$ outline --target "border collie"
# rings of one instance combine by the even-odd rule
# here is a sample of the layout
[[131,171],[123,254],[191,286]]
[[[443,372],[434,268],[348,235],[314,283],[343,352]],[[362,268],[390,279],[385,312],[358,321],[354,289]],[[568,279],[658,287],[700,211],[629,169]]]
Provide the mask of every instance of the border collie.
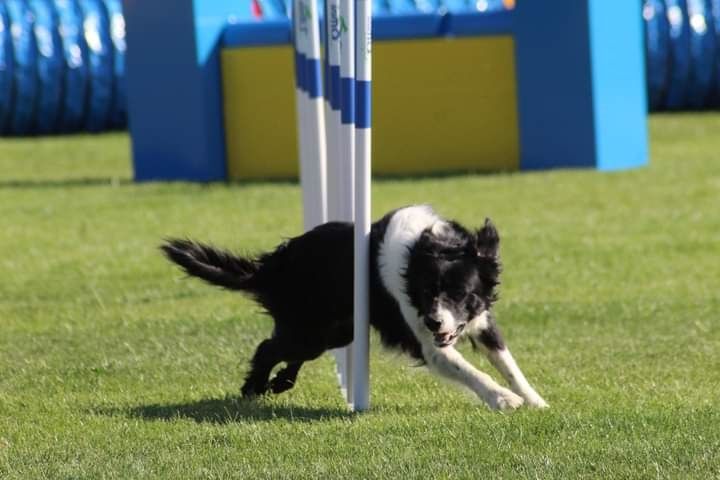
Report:
[[[433,371],[470,389],[493,409],[515,409],[523,404],[534,407],[547,407],[546,403],[529,384],[504,343],[492,313],[500,272],[498,232],[488,218],[478,231],[470,231],[455,222],[441,218],[428,206],[420,205],[394,210],[372,225],[370,240],[370,324],[378,331],[384,346],[400,349],[425,364]],[[169,259],[179,265],[189,274],[217,286],[246,293],[256,300],[274,320],[275,326],[272,335],[258,345],[242,389],[243,396],[282,392],[292,388],[303,363],[318,358],[324,351],[349,345],[353,338],[353,224],[341,222],[329,222],[279,245],[274,251],[254,257],[240,256],[189,240],[169,239],[161,248]],[[510,389],[500,386],[491,377],[472,366],[454,347],[460,337],[468,337],[474,347],[482,351],[508,382]],[[270,380],[271,371],[283,361],[286,365]]]

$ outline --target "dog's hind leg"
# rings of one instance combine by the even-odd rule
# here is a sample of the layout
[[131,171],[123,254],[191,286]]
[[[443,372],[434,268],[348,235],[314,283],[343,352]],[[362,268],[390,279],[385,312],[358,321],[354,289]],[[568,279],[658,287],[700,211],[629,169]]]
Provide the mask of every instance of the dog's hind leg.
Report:
[[545,408],[549,406],[529,383],[517,364],[506,345],[498,328],[491,316],[486,311],[481,316],[471,322],[469,326],[469,334],[473,346],[483,351],[492,365],[497,369],[510,385],[511,390],[522,397],[528,406],[538,408]]
[[286,367],[278,372],[270,381],[270,388],[273,393],[278,394],[293,388],[294,385],[297,378],[298,373],[304,362],[289,362]]
[[241,390],[243,397],[265,394],[269,386],[268,378],[273,368],[282,361],[281,353],[277,339],[274,337],[260,343],[251,361],[251,367],[250,371],[246,377],[245,382]]

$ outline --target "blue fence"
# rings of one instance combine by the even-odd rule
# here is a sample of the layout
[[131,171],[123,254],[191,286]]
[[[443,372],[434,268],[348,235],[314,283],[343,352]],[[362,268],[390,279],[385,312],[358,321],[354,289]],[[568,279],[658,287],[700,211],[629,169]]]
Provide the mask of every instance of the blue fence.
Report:
[[[48,134],[125,128],[127,121],[125,75],[125,24],[120,0],[5,0],[0,2],[0,135]],[[644,0],[642,13],[646,30],[648,100],[652,111],[720,108],[720,0]],[[439,20],[453,24],[440,26],[453,34],[460,35],[482,16],[505,8],[502,0],[374,0],[375,15],[384,19],[381,23],[396,32],[403,27],[393,20],[393,16],[426,16],[429,24]],[[265,20],[276,29],[279,23],[271,21],[287,18],[288,6],[283,0],[239,0],[236,20],[256,23]],[[440,16],[437,12],[448,12],[452,15]],[[434,23],[427,28],[438,29]]]

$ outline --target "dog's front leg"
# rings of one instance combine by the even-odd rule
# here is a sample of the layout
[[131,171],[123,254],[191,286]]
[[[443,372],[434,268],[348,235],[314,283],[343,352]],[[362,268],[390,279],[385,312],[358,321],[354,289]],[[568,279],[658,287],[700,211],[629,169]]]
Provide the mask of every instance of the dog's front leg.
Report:
[[431,370],[447,378],[462,384],[469,388],[493,409],[500,410],[510,410],[520,407],[523,403],[523,399],[511,391],[499,385],[488,375],[478,370],[466,360],[462,356],[456,349],[451,346],[439,348],[431,344],[425,344],[423,348],[423,354],[427,363]]
[[494,320],[489,312],[485,312],[479,317],[470,322],[468,332],[473,345],[484,352],[488,359],[507,381],[511,389],[525,400],[525,404],[531,407],[545,408],[549,406],[529,383],[517,364],[506,345]]

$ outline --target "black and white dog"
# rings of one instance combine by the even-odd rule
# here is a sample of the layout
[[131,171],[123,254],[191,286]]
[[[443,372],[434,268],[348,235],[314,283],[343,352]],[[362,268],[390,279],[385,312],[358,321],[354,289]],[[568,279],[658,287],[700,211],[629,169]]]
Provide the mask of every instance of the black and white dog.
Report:
[[[386,346],[400,349],[425,363],[433,371],[467,387],[494,409],[514,409],[524,404],[534,407],[547,407],[546,403],[528,383],[503,341],[492,314],[500,270],[498,252],[499,236],[490,219],[476,232],[469,231],[457,223],[441,218],[429,206],[411,206],[391,212],[372,226],[370,252],[370,321]],[[179,265],[188,273],[215,285],[249,294],[266,309],[275,322],[273,335],[258,345],[242,390],[244,397],[268,392],[279,393],[292,388],[303,363],[316,358],[327,350],[348,345],[353,338],[353,227],[350,223],[330,222],[283,243],[273,251],[252,258],[239,256],[188,240],[169,240],[162,247],[168,258]],[[467,336],[476,348],[482,350],[511,386],[511,391],[499,385],[488,375],[474,368],[453,346],[461,336]],[[282,362],[287,364],[270,380],[272,369]]]

